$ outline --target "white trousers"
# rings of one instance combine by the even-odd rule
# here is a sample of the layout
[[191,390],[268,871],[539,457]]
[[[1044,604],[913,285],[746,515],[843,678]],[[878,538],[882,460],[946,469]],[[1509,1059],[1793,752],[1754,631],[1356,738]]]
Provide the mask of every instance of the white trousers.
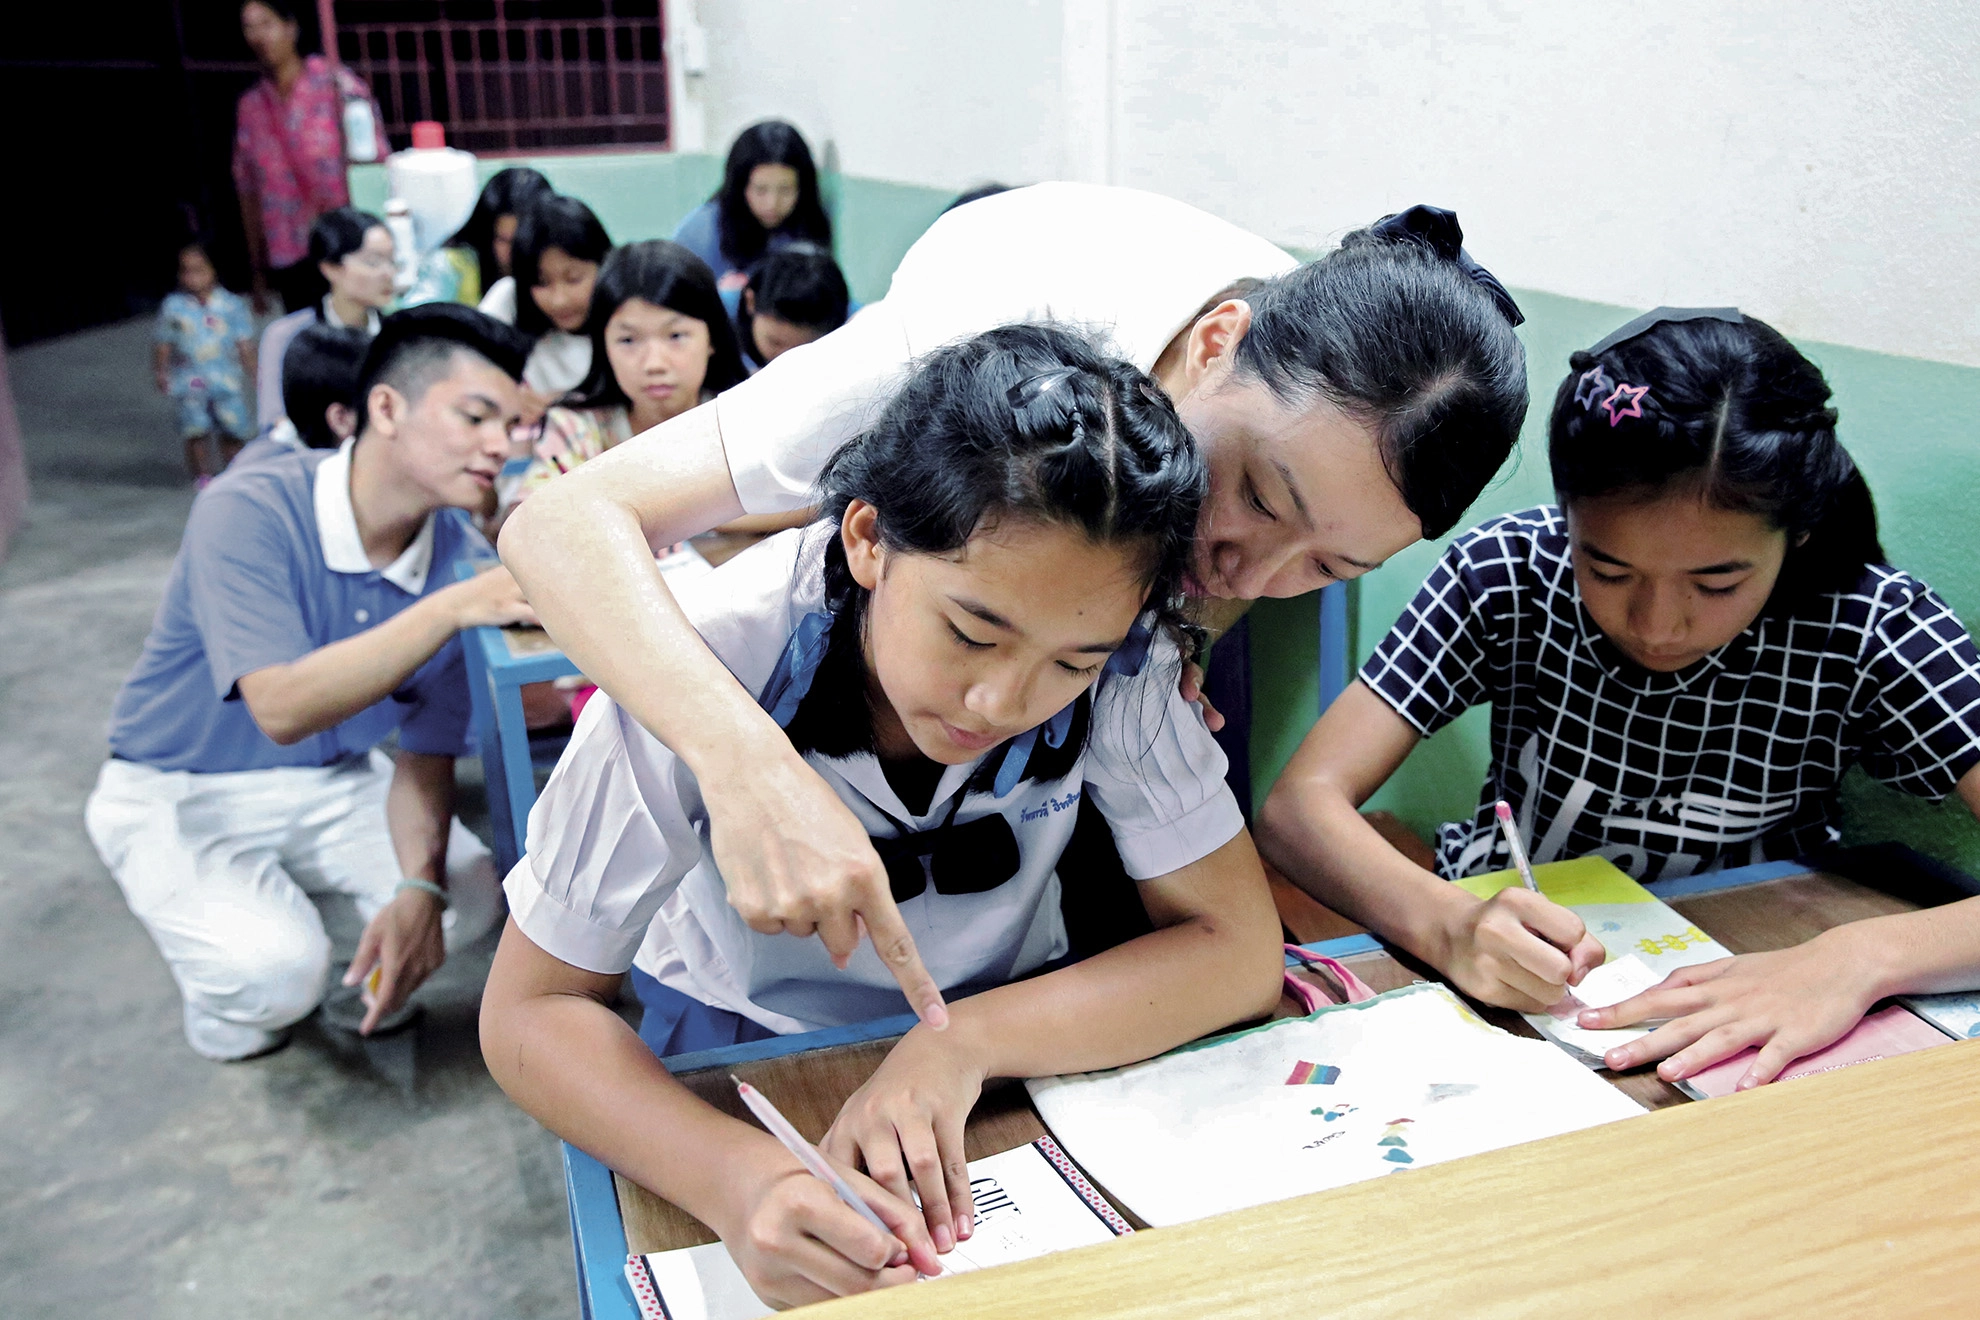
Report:
[[[277,1030],[306,1017],[324,997],[333,961],[348,963],[363,925],[392,899],[402,874],[387,830],[386,801],[393,770],[391,760],[377,750],[339,765],[211,774],[165,771],[117,759],[106,762],[86,806],[85,823],[93,844],[168,964],[190,1010],[244,1027]],[[442,919],[448,952],[471,943],[499,920],[504,907],[490,852],[457,820],[453,820],[446,854],[449,906]]]

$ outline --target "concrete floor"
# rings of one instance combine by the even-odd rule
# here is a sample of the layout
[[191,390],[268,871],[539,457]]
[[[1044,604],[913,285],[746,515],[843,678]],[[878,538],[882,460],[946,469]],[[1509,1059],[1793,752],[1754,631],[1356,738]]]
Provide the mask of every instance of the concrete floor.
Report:
[[68,1320],[218,1317],[535,1317],[575,1313],[573,1274],[557,1144],[498,1091],[480,1059],[473,1023],[493,941],[456,958],[420,993],[428,1014],[412,1034],[365,1046],[305,1022],[285,1051],[239,1065],[208,1064],[184,1046],[174,984],[83,833],[81,809],[103,757],[107,710],[146,633],[190,503],[168,404],[150,390],[148,322],[138,321],[28,347],[9,356],[34,485],[28,525],[0,573],[0,1129],[0,1315]]

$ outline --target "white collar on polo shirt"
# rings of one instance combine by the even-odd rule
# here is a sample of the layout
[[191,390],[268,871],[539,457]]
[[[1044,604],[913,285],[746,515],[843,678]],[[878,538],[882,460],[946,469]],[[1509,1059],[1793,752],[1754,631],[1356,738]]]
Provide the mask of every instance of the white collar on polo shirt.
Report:
[[[314,481],[313,503],[325,565],[334,572],[360,575],[374,571],[362,542],[350,496],[351,455],[357,438],[349,438],[317,467]],[[432,560],[435,514],[430,512],[412,542],[391,564],[378,571],[382,577],[415,596],[422,593]]]
[[365,324],[361,327],[346,324],[335,312],[330,295],[325,295],[321,304],[321,319],[328,325],[341,328],[356,329],[362,328],[368,336],[376,337],[381,327],[381,315],[377,309],[366,307],[365,312]]

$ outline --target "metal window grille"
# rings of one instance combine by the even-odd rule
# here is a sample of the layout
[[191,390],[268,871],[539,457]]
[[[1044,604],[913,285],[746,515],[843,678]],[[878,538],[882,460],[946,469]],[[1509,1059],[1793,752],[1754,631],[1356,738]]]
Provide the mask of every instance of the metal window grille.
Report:
[[485,152],[632,144],[668,145],[670,126],[661,0],[334,0],[329,8],[337,57],[371,84],[394,146],[406,145],[415,121],[432,119],[446,125],[449,144]]

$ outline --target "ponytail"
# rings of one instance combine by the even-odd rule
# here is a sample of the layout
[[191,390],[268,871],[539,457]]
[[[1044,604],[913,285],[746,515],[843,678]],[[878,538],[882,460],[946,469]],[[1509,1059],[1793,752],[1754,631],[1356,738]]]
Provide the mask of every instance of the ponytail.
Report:
[[1513,331],[1521,315],[1501,285],[1463,251],[1455,215],[1435,208],[1416,207],[1347,236],[1337,251],[1243,293],[1253,319],[1234,356],[1238,374],[1260,380],[1281,403],[1301,407],[1323,399],[1374,430],[1386,471],[1427,537],[1441,537],[1456,524],[1512,452],[1525,416],[1529,390],[1524,349]]

